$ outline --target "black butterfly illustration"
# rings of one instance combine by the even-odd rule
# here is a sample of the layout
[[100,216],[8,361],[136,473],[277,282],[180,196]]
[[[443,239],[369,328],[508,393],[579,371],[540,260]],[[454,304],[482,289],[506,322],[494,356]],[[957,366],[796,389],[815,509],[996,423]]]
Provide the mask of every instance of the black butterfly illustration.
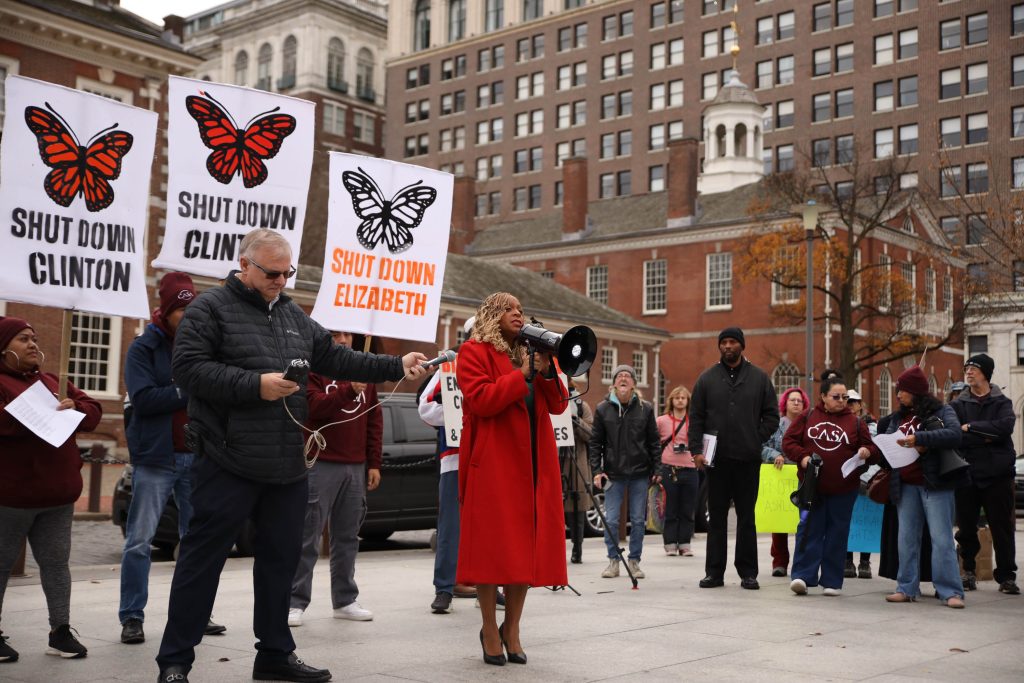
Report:
[[361,167],[357,171],[345,171],[342,175],[343,185],[352,198],[354,212],[362,220],[356,234],[361,245],[370,252],[383,240],[392,254],[403,252],[413,245],[413,237],[411,230],[421,223],[428,207],[435,201],[438,192],[433,188],[422,185],[423,181],[419,181],[400,190],[387,202],[377,184]]

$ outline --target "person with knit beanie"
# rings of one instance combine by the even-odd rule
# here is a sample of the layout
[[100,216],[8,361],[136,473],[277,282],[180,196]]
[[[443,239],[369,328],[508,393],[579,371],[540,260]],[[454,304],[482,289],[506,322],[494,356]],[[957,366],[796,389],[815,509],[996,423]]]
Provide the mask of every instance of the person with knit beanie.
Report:
[[[121,585],[119,619],[122,626],[121,643],[135,644],[145,642],[143,624],[148,595],[151,544],[168,499],[173,494],[178,512],[178,534],[183,537],[188,529],[192,513],[191,499],[193,454],[186,443],[185,431],[188,397],[174,382],[171,371],[171,357],[175,333],[185,313],[185,308],[197,297],[191,277],[186,273],[172,272],[164,275],[158,287],[159,307],[153,311],[151,322],[129,348],[125,362],[125,381],[132,409],[131,418],[126,427],[126,435],[133,472],[131,502],[125,527],[125,545],[121,565]],[[206,635],[222,634],[226,629],[210,620]]]
[[[894,469],[885,461],[882,466],[890,470],[890,500],[896,507],[898,522],[896,544],[899,558],[896,590],[885,598],[890,603],[913,602],[920,596],[921,558],[924,526],[927,522],[931,545],[931,578],[938,597],[950,608],[964,608],[964,590],[959,571],[953,535],[955,490],[966,483],[968,474],[963,469],[956,475],[942,475],[939,468],[940,451],[957,448],[961,441],[960,423],[954,410],[930,394],[928,382],[922,368],[916,364],[899,375],[896,384],[898,407],[895,412],[879,421],[878,434],[896,434],[898,445],[916,449],[920,455],[913,463]],[[883,538],[881,565],[889,564],[888,549],[893,546]]]
[[[9,316],[0,318],[0,612],[11,571],[27,537],[37,564],[48,610],[50,627],[48,654],[66,658],[83,658],[88,650],[75,638],[69,625],[71,585],[69,561],[74,503],[82,493],[81,459],[74,435],[58,446],[53,446],[3,408],[38,382],[55,397],[59,394],[60,381],[57,375],[40,370],[45,357],[40,348],[36,332],[27,320]],[[54,402],[58,411],[72,409],[85,413],[75,432],[91,432],[99,423],[103,411],[99,403],[68,382],[66,386],[66,398]],[[15,662],[20,655],[0,632],[0,663]]]

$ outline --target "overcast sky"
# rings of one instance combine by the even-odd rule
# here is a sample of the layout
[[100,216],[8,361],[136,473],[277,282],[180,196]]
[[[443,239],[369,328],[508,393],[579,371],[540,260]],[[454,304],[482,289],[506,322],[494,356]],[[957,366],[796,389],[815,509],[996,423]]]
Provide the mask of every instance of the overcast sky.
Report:
[[121,0],[120,5],[127,10],[141,16],[154,23],[162,26],[164,16],[175,14],[185,17],[212,7],[222,4],[227,0]]

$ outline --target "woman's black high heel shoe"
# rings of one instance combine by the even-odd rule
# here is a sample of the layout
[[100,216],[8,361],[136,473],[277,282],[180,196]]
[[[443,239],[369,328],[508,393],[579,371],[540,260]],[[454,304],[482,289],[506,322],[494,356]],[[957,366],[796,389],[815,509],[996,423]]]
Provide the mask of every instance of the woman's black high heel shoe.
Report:
[[525,665],[527,662],[527,657],[525,652],[512,652],[509,648],[507,643],[505,640],[503,633],[504,621],[499,627],[499,635],[504,648],[507,652],[507,660],[512,663]]
[[483,653],[483,661],[489,665],[504,666],[506,662],[505,654],[491,655],[487,654],[484,644],[484,639],[483,630],[481,627],[480,634],[480,640]]

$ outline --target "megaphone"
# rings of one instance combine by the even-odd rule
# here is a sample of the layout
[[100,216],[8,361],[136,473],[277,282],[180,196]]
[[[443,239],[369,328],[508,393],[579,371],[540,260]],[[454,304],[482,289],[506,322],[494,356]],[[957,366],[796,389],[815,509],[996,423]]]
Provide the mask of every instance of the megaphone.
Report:
[[597,342],[595,333],[588,327],[581,325],[572,328],[562,335],[550,331],[537,324],[526,324],[520,329],[519,336],[526,344],[537,350],[553,354],[557,359],[560,369],[569,376],[575,377],[586,373],[592,365],[597,353]]

